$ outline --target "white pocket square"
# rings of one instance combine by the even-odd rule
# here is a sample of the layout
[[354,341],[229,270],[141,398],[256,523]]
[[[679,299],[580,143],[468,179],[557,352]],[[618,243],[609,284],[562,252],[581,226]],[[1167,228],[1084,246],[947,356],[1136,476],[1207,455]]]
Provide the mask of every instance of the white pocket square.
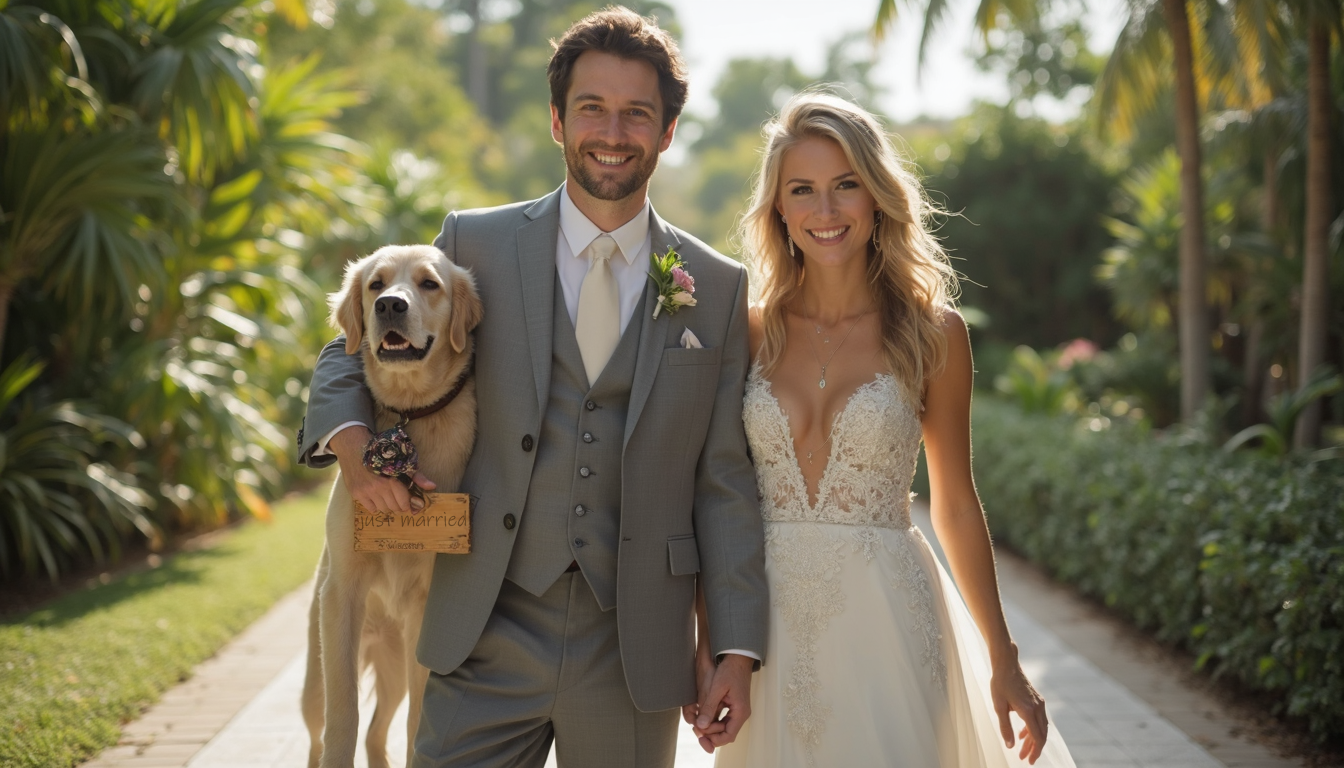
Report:
[[702,346],[695,334],[687,327],[681,337],[681,347],[687,349],[700,349]]

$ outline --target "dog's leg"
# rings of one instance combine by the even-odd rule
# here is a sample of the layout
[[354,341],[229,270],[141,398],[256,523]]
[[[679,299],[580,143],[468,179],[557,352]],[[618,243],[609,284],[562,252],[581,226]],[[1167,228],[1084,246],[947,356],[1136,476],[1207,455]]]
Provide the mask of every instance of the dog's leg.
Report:
[[351,567],[346,574],[335,573],[324,581],[320,594],[321,602],[320,618],[323,674],[326,689],[325,706],[325,725],[320,768],[349,768],[353,766],[357,740],[358,722],[359,645],[365,616],[365,601],[368,591],[367,578],[358,567]]
[[421,717],[423,698],[429,671],[418,663],[416,656],[416,648],[423,621],[424,601],[422,597],[404,608],[402,625],[404,649],[405,674],[409,695],[407,730],[407,766],[412,765],[417,730]]
[[329,551],[324,547],[315,577],[314,592],[309,612],[307,664],[302,696],[302,713],[310,738],[310,747],[308,768],[318,768],[322,752],[322,734],[324,725],[325,689],[323,682],[320,623],[321,591],[329,570]]
[[403,649],[404,643],[394,621],[390,617],[386,617],[374,643],[365,649],[375,676],[376,705],[365,737],[369,768],[390,768],[387,746],[387,740],[392,720],[406,694],[406,682],[404,668]]

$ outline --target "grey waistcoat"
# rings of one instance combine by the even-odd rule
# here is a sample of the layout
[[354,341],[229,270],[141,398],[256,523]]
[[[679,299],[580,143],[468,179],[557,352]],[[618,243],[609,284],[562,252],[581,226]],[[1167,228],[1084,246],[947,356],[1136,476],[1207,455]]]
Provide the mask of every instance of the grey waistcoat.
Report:
[[574,331],[557,278],[554,293],[552,363],[549,397],[536,446],[537,454],[522,518],[506,577],[534,595],[541,595],[577,560],[602,610],[615,608],[617,597],[617,560],[620,538],[622,445],[644,311],[643,299],[636,307],[614,353],[590,389]]

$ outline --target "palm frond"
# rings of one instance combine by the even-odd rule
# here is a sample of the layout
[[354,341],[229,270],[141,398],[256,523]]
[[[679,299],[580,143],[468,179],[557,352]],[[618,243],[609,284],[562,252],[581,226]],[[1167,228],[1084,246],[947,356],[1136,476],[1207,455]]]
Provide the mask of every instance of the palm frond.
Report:
[[242,0],[200,0],[163,13],[154,36],[156,48],[136,64],[131,76],[135,82],[129,97],[139,113],[160,126],[160,135],[176,147],[181,169],[194,181],[208,182],[220,168],[229,165],[244,154],[248,142],[255,134],[255,113],[249,101],[256,95],[254,83],[247,72],[256,67],[256,43],[234,35],[227,18],[243,4]]
[[133,127],[95,132],[81,129],[70,132],[58,124],[40,132],[11,133],[0,142],[0,209],[8,214],[0,223],[0,275],[12,281],[39,275],[59,294],[72,296],[86,310],[92,307],[97,296],[106,294],[109,279],[123,301],[133,301],[133,288],[139,284],[138,276],[153,275],[159,268],[154,252],[139,236],[148,225],[144,216],[147,205],[169,206],[178,202],[171,178],[163,173],[165,158],[152,136]]
[[1170,43],[1158,0],[1128,0],[1129,14],[1097,83],[1096,96],[1098,107],[1099,128],[1121,140],[1127,140],[1131,135],[1137,120],[1154,106],[1156,96],[1171,79],[1170,62]]
[[8,123],[10,110],[16,107],[34,112],[38,110],[41,100],[49,89],[51,73],[54,64],[51,53],[52,43],[39,21],[40,10],[25,6],[9,6],[0,9],[0,133]]
[[0,372],[0,385],[7,400],[0,410],[0,529],[0,571],[8,575],[20,572],[33,576],[40,569],[53,579],[67,563],[86,555],[98,561],[116,555],[124,528],[129,524],[150,537],[158,534],[145,513],[154,503],[132,479],[97,461],[103,443],[119,443],[131,428],[119,421],[69,401],[40,406],[36,398],[17,399],[34,380],[34,365],[23,357]]

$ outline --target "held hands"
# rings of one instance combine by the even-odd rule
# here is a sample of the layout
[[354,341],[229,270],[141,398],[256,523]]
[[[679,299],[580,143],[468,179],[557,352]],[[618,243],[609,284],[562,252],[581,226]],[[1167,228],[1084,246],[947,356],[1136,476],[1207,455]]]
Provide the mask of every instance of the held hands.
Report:
[[[402,513],[419,510],[423,503],[412,497],[404,483],[399,480],[374,473],[363,466],[362,458],[364,448],[373,435],[366,426],[351,426],[335,434],[329,442],[329,448],[337,457],[343,480],[353,499],[368,511]],[[414,482],[424,491],[432,491],[437,486],[422,473],[416,472]]]
[[[716,748],[733,742],[750,714],[750,690],[751,676],[755,663],[753,659],[742,655],[729,653],[724,655],[716,668],[708,654],[697,654],[696,666],[699,703],[683,707],[683,717],[691,724],[702,748],[711,753]],[[726,709],[726,715],[717,716]]]
[[[702,644],[697,651],[695,663],[695,669],[697,692],[706,692],[710,689],[717,669],[712,656]],[[700,703],[697,701],[683,706],[683,718],[686,723],[692,725],[701,746],[709,753],[713,752],[714,746],[702,730],[696,727]],[[723,723],[717,723],[712,725],[716,734],[724,729]]]
[[1017,736],[1022,741],[1018,757],[1033,765],[1039,758],[1046,742],[1048,731],[1048,722],[1044,700],[1028,680],[1017,661],[1015,646],[1011,661],[995,662],[990,686],[992,702],[999,719],[1001,733],[1006,747],[1011,749],[1015,744],[1009,712],[1014,711],[1023,719],[1025,726]]

